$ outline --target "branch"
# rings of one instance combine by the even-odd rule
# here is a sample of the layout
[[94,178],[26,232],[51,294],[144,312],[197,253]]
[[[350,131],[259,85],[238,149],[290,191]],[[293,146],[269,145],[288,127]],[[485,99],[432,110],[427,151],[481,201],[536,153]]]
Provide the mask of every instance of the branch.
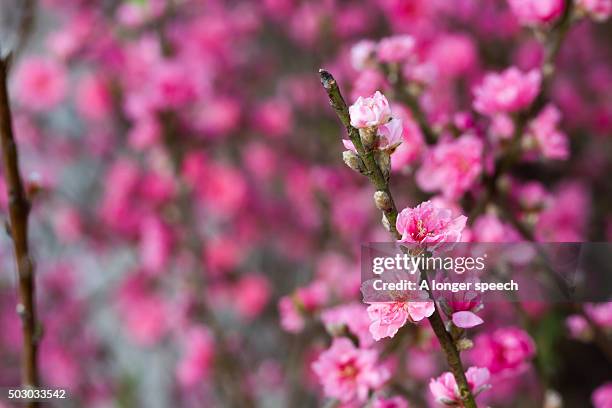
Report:
[[[34,265],[29,252],[28,241],[28,220],[30,209],[30,203],[26,195],[20,172],[17,147],[13,132],[9,97],[7,87],[7,80],[9,65],[9,58],[0,60],[0,135],[2,150],[3,172],[7,184],[9,213],[9,229],[12,240],[19,280],[19,303],[17,309],[22,321],[23,345],[22,359],[21,363],[22,371],[21,377],[23,387],[36,387],[38,383],[37,356],[37,348],[38,336],[36,330],[34,271]],[[34,407],[38,404],[34,402],[29,402],[28,407]]]
[[432,145],[436,143],[437,137],[436,133],[430,126],[425,113],[421,107],[417,95],[413,94],[404,81],[401,73],[395,72],[386,64],[381,65],[381,70],[387,78],[388,82],[392,85],[395,96],[395,98],[408,106],[425,138],[427,144]]
[[[243,408],[250,408],[255,407],[255,402],[249,393],[241,388],[245,382],[244,378],[246,371],[241,362],[229,347],[227,337],[222,326],[211,309],[206,299],[198,298],[198,311],[202,316],[202,320],[211,330],[214,336],[217,350],[215,362],[215,376],[216,384],[228,407]],[[185,154],[185,146],[178,144],[176,135],[180,132],[176,116],[169,112],[160,114],[160,119],[163,125],[164,143],[169,154],[175,176],[179,181],[179,189],[176,200],[179,218],[178,222],[185,228],[186,232],[184,245],[196,258],[200,256],[203,245],[194,216],[195,212],[192,203],[194,202],[187,185],[182,179],[181,172]],[[195,278],[193,284],[198,286],[197,290],[202,294],[207,286],[201,270],[193,270]]]
[[[492,175],[483,177],[486,188],[483,199],[478,204],[471,215],[478,215],[483,212],[489,202],[494,202],[499,200],[506,201],[507,197],[498,197],[499,193],[497,183],[501,176],[510,170],[521,159],[521,139],[530,119],[536,116],[546,103],[546,97],[554,77],[556,60],[562,44],[572,24],[574,5],[573,0],[568,0],[563,14],[560,20],[554,25],[545,38],[544,51],[544,59],[540,68],[542,79],[540,90],[533,102],[525,111],[519,113],[515,118],[514,133],[505,153],[496,162],[495,169]],[[517,228],[526,240],[533,241],[533,235],[526,226]]]
[[[322,84],[327,93],[332,106],[345,128],[367,170],[366,174],[377,190],[385,192],[389,199],[389,205],[382,210],[390,225],[390,233],[396,241],[401,238],[395,226],[398,213],[389,188],[388,182],[383,175],[375,160],[371,150],[366,150],[361,142],[357,129],[351,126],[348,108],[341,94],[336,81],[330,73],[321,69],[319,72]],[[442,347],[451,371],[455,378],[465,408],[476,408],[477,406],[473,395],[471,394],[459,352],[445,326],[437,306],[434,301],[434,313],[428,318],[432,328]]]

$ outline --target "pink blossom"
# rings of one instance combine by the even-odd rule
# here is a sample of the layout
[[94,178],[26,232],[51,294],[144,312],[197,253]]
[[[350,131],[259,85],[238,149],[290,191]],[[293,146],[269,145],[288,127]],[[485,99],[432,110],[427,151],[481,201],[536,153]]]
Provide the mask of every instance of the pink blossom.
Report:
[[365,98],[359,97],[355,103],[349,107],[350,121],[351,125],[357,128],[366,128],[379,126],[388,122],[391,118],[391,110],[388,102],[385,96],[378,91],[377,90],[373,96]]
[[254,114],[253,120],[257,128],[266,136],[273,138],[278,138],[288,135],[293,125],[294,120],[292,111],[289,102],[278,99],[271,99],[260,104]]
[[312,369],[317,375],[324,388],[325,396],[336,398],[342,402],[346,403],[354,401],[363,402],[367,401],[369,390],[377,390],[389,377],[389,371],[377,366],[378,353],[374,350],[356,348],[348,338],[335,338],[330,348],[322,353],[312,365]]
[[278,306],[280,317],[280,325],[285,330],[292,333],[299,333],[304,327],[304,319],[293,297],[291,296],[284,296],[279,299]]
[[384,38],[379,42],[377,49],[377,57],[381,62],[394,63],[404,62],[414,57],[415,47],[415,39],[409,35],[398,35],[390,37]]
[[208,375],[212,365],[214,356],[214,343],[212,335],[206,327],[191,327],[185,336],[184,341],[184,354],[180,360],[176,369],[176,375],[180,385],[187,388],[192,387],[204,380]]
[[140,237],[140,256],[143,269],[154,274],[158,274],[162,272],[165,267],[170,256],[170,252],[172,249],[172,238],[169,228],[157,217],[150,216],[144,219],[141,224]]
[[168,311],[167,305],[163,299],[147,287],[142,275],[134,275],[126,280],[120,289],[117,303],[120,315],[129,336],[134,343],[143,346],[151,346],[160,340],[162,336],[166,334],[169,328]]
[[397,218],[396,227],[398,231],[403,237],[398,242],[413,243],[431,243],[436,244],[444,242],[458,242],[461,238],[461,232],[465,228],[467,217],[461,215],[453,218],[450,210],[443,208],[436,207],[431,201],[427,201],[414,208],[406,208],[401,211]]
[[515,129],[514,123],[509,115],[505,114],[498,114],[493,116],[490,128],[494,140],[499,139],[505,140],[509,139],[513,136]]
[[206,102],[196,110],[195,118],[193,118],[194,126],[206,136],[211,138],[226,136],[240,125],[241,113],[241,108],[239,102],[232,98],[220,96]]
[[606,330],[612,329],[612,302],[605,302],[601,303],[588,303],[584,305],[584,311],[595,324]]
[[[446,405],[457,406],[461,406],[461,395],[455,379],[451,372],[446,372],[437,378],[430,381],[429,388],[437,402]],[[490,387],[488,383],[490,377],[489,370],[485,368],[471,367],[465,373],[470,390],[475,396]]]
[[470,189],[483,170],[482,160],[483,142],[478,138],[468,134],[454,140],[443,140],[426,153],[423,159],[423,164],[416,174],[416,181],[420,188],[428,192],[441,191],[445,197],[458,198],[466,191]]
[[474,97],[475,95],[474,107],[478,112],[489,115],[514,112],[525,108],[531,104],[536,97],[540,89],[541,75],[539,71],[535,69],[525,73],[514,67],[510,67],[501,73],[489,73],[484,79],[481,84],[474,89]]
[[370,62],[376,51],[377,46],[375,42],[370,40],[362,40],[354,45],[351,49],[351,63],[354,69],[360,71],[364,69]]
[[571,337],[578,339],[584,340],[588,340],[592,335],[590,326],[586,319],[581,315],[576,314],[568,316],[565,322],[567,328]]
[[77,107],[82,115],[86,118],[92,120],[101,120],[107,117],[110,113],[112,109],[112,97],[108,85],[104,79],[98,76],[92,75],[86,77],[80,81],[76,96]]
[[402,142],[395,150],[391,160],[391,167],[393,171],[400,171],[418,159],[425,145],[422,133],[418,125],[412,116],[410,111],[401,106],[393,106],[394,118],[400,119],[403,125],[402,136]]
[[406,324],[409,315],[405,302],[400,302],[388,303],[378,302],[370,304],[367,309],[369,316],[372,321],[369,329],[373,338],[377,341],[386,337],[394,337],[398,330]]
[[161,130],[160,125],[157,119],[149,116],[143,116],[136,120],[132,127],[128,132],[128,142],[131,147],[137,150],[143,150],[153,146],[161,139]]
[[58,105],[64,98],[66,93],[67,81],[65,68],[53,60],[37,57],[28,57],[20,63],[15,74],[17,96],[20,102],[25,106],[36,111],[42,111],[51,109]]
[[528,360],[532,358],[535,354],[535,344],[529,335],[521,329],[514,327],[507,327],[498,329],[491,333],[484,333],[475,338],[475,346],[472,352],[473,358],[477,364],[488,368],[492,374],[514,375],[518,374],[526,369]]
[[359,73],[356,79],[355,79],[353,88],[351,94],[352,99],[358,99],[362,95],[367,95],[372,94],[382,87],[385,83],[385,77],[379,70],[368,67],[361,71]]
[[[377,150],[388,151],[389,153],[393,153],[397,147],[401,144],[403,140],[402,136],[403,132],[403,127],[402,120],[398,119],[392,119],[387,123],[379,126],[377,130],[377,138],[374,146]],[[346,149],[356,152],[356,150],[353,144],[350,140],[343,139],[343,144]]]
[[248,319],[251,319],[259,315],[264,309],[269,299],[271,290],[269,280],[265,277],[258,274],[248,274],[239,280],[235,288],[235,298],[236,308],[242,316]]
[[452,321],[455,326],[462,328],[472,328],[485,322],[479,316],[474,313],[470,311],[460,311],[452,314]]
[[439,74],[446,78],[453,78],[469,72],[474,69],[478,61],[476,48],[472,39],[468,36],[452,34],[442,36],[436,40],[429,51],[427,60],[432,63]]
[[473,238],[471,239],[475,242],[510,242],[518,240],[520,237],[516,231],[509,225],[501,221],[497,215],[491,213],[489,214],[485,214],[477,218],[472,227]]
[[[432,315],[435,309],[434,303],[429,300],[411,300],[409,301],[385,302],[373,302],[368,306],[367,311],[372,322],[369,328],[373,338],[377,341],[386,337],[394,337],[398,330],[406,324],[409,320],[413,322],[418,322]],[[419,297],[427,299],[427,293],[419,293]]]
[[195,100],[198,95],[198,85],[196,81],[197,76],[190,72],[186,66],[178,61],[164,61],[157,64],[154,71],[151,86],[152,93],[151,102],[155,107],[163,109],[178,109]]
[[373,402],[371,406],[373,408],[409,408],[408,402],[404,398],[397,396],[393,397],[387,398],[377,397]]
[[349,303],[351,304],[340,305],[323,311],[321,315],[321,319],[327,330],[333,335],[345,328],[358,338],[360,347],[370,347],[373,343],[372,336],[369,331],[370,319],[367,311],[364,305],[360,303]]
[[560,17],[564,9],[564,0],[508,0],[513,12],[522,24],[529,25],[534,25],[544,23],[549,23]]
[[594,20],[602,22],[609,18],[612,13],[612,0],[577,0],[576,6],[591,16]]
[[596,388],[591,397],[594,408],[612,408],[612,382],[608,382]]
[[566,135],[557,129],[561,118],[561,113],[554,105],[549,105],[542,110],[542,112],[530,123],[529,128],[535,139],[538,149],[544,158],[551,159],[566,160],[569,155],[569,143]]

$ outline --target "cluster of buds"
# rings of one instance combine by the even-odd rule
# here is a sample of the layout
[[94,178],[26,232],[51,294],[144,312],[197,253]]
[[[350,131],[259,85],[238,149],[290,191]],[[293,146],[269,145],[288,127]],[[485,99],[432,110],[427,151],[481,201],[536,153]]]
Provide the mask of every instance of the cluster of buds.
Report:
[[[374,151],[377,162],[387,178],[390,167],[390,156],[402,142],[403,124],[400,119],[392,118],[390,106],[385,96],[378,91],[373,96],[365,98],[359,97],[355,103],[349,107],[350,122],[352,126],[358,129],[361,143],[366,151]],[[348,150],[343,153],[343,158],[346,164],[352,169],[364,173],[363,165],[351,140],[343,140],[344,147]]]

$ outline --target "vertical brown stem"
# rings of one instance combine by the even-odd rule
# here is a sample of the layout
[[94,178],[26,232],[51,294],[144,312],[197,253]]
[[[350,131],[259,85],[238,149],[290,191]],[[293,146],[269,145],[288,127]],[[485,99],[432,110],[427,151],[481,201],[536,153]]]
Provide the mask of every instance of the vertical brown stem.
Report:
[[[329,98],[332,107],[345,127],[347,132],[367,170],[367,176],[378,191],[382,191],[388,194],[390,201],[389,206],[382,211],[389,222],[391,235],[396,240],[401,238],[395,226],[398,212],[390,190],[388,181],[383,175],[373,156],[372,151],[366,150],[361,142],[357,129],[351,126],[348,108],[342,96],[336,81],[330,73],[321,69],[319,73],[322,84]],[[455,379],[459,389],[462,401],[462,406],[466,408],[477,408],[475,399],[470,390],[459,353],[449,333],[447,332],[437,306],[434,302],[435,311],[429,319],[433,330],[445,354],[447,362]]]
[[[37,344],[34,277],[34,265],[29,253],[28,242],[28,218],[30,210],[30,204],[27,198],[20,173],[17,147],[14,137],[11,118],[10,104],[7,87],[8,59],[0,59],[0,133],[2,152],[3,170],[8,192],[9,220],[9,230],[12,239],[19,280],[19,302],[17,310],[21,317],[23,333],[22,370],[22,385],[26,387],[36,387],[38,383],[37,358]],[[34,407],[38,404],[34,402],[30,402],[28,406]]]

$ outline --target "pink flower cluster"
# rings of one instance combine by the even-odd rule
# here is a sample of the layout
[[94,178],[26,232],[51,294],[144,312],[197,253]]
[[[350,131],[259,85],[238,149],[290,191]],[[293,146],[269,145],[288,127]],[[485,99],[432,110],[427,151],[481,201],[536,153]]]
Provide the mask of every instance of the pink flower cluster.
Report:
[[[446,372],[437,378],[430,381],[429,388],[436,401],[447,406],[463,406],[460,392],[453,374],[449,372]],[[465,374],[472,394],[476,396],[490,387],[489,380],[490,376],[488,368],[470,367]]]
[[389,371],[377,366],[378,354],[375,350],[358,348],[347,338],[335,338],[330,348],[322,353],[317,360],[312,364],[312,368],[319,378],[324,388],[325,395],[335,398],[345,403],[352,402],[365,402],[370,391],[378,389],[386,382],[390,375]]
[[565,4],[564,0],[509,0],[509,3],[513,11],[521,23],[531,25],[553,22],[560,17],[564,10]]
[[474,341],[475,345],[472,354],[472,358],[477,365],[485,367],[494,375],[504,377],[517,375],[528,369],[528,362],[535,354],[536,349],[533,341],[529,335],[523,330],[516,327],[504,327],[489,333],[484,333],[477,336]]
[[[404,302],[399,301],[390,303],[379,302],[370,304],[367,309],[368,314],[372,322],[369,328],[373,338],[377,341],[386,337],[394,337],[400,328],[404,326],[409,321],[414,322],[418,322],[432,315],[435,309],[434,302],[428,299],[427,293],[423,291],[415,295],[415,299]],[[424,299],[418,301],[416,298]]]
[[354,104],[349,107],[350,121],[351,125],[357,128],[362,128],[377,127],[387,123],[391,118],[391,109],[389,103],[383,94],[378,91],[368,98],[359,97]]
[[474,89],[474,107],[478,112],[489,115],[501,113],[509,113],[518,111],[527,107],[534,101],[540,89],[541,75],[539,71],[534,70],[524,73],[515,67],[511,67],[500,73],[491,73],[487,74],[482,83]]
[[400,242],[408,243],[431,244],[432,249],[438,244],[445,242],[459,242],[461,238],[461,233],[465,226],[468,218],[462,215],[453,218],[451,210],[435,206],[431,201],[426,201],[413,208],[405,208],[399,213],[396,224],[397,231],[402,235]]
[[428,192],[435,192],[440,191],[446,197],[454,199],[459,197],[473,186],[482,172],[483,166],[483,143],[478,137],[468,134],[454,140],[445,140],[438,143],[423,156],[423,163],[416,175],[416,181],[421,189]]

